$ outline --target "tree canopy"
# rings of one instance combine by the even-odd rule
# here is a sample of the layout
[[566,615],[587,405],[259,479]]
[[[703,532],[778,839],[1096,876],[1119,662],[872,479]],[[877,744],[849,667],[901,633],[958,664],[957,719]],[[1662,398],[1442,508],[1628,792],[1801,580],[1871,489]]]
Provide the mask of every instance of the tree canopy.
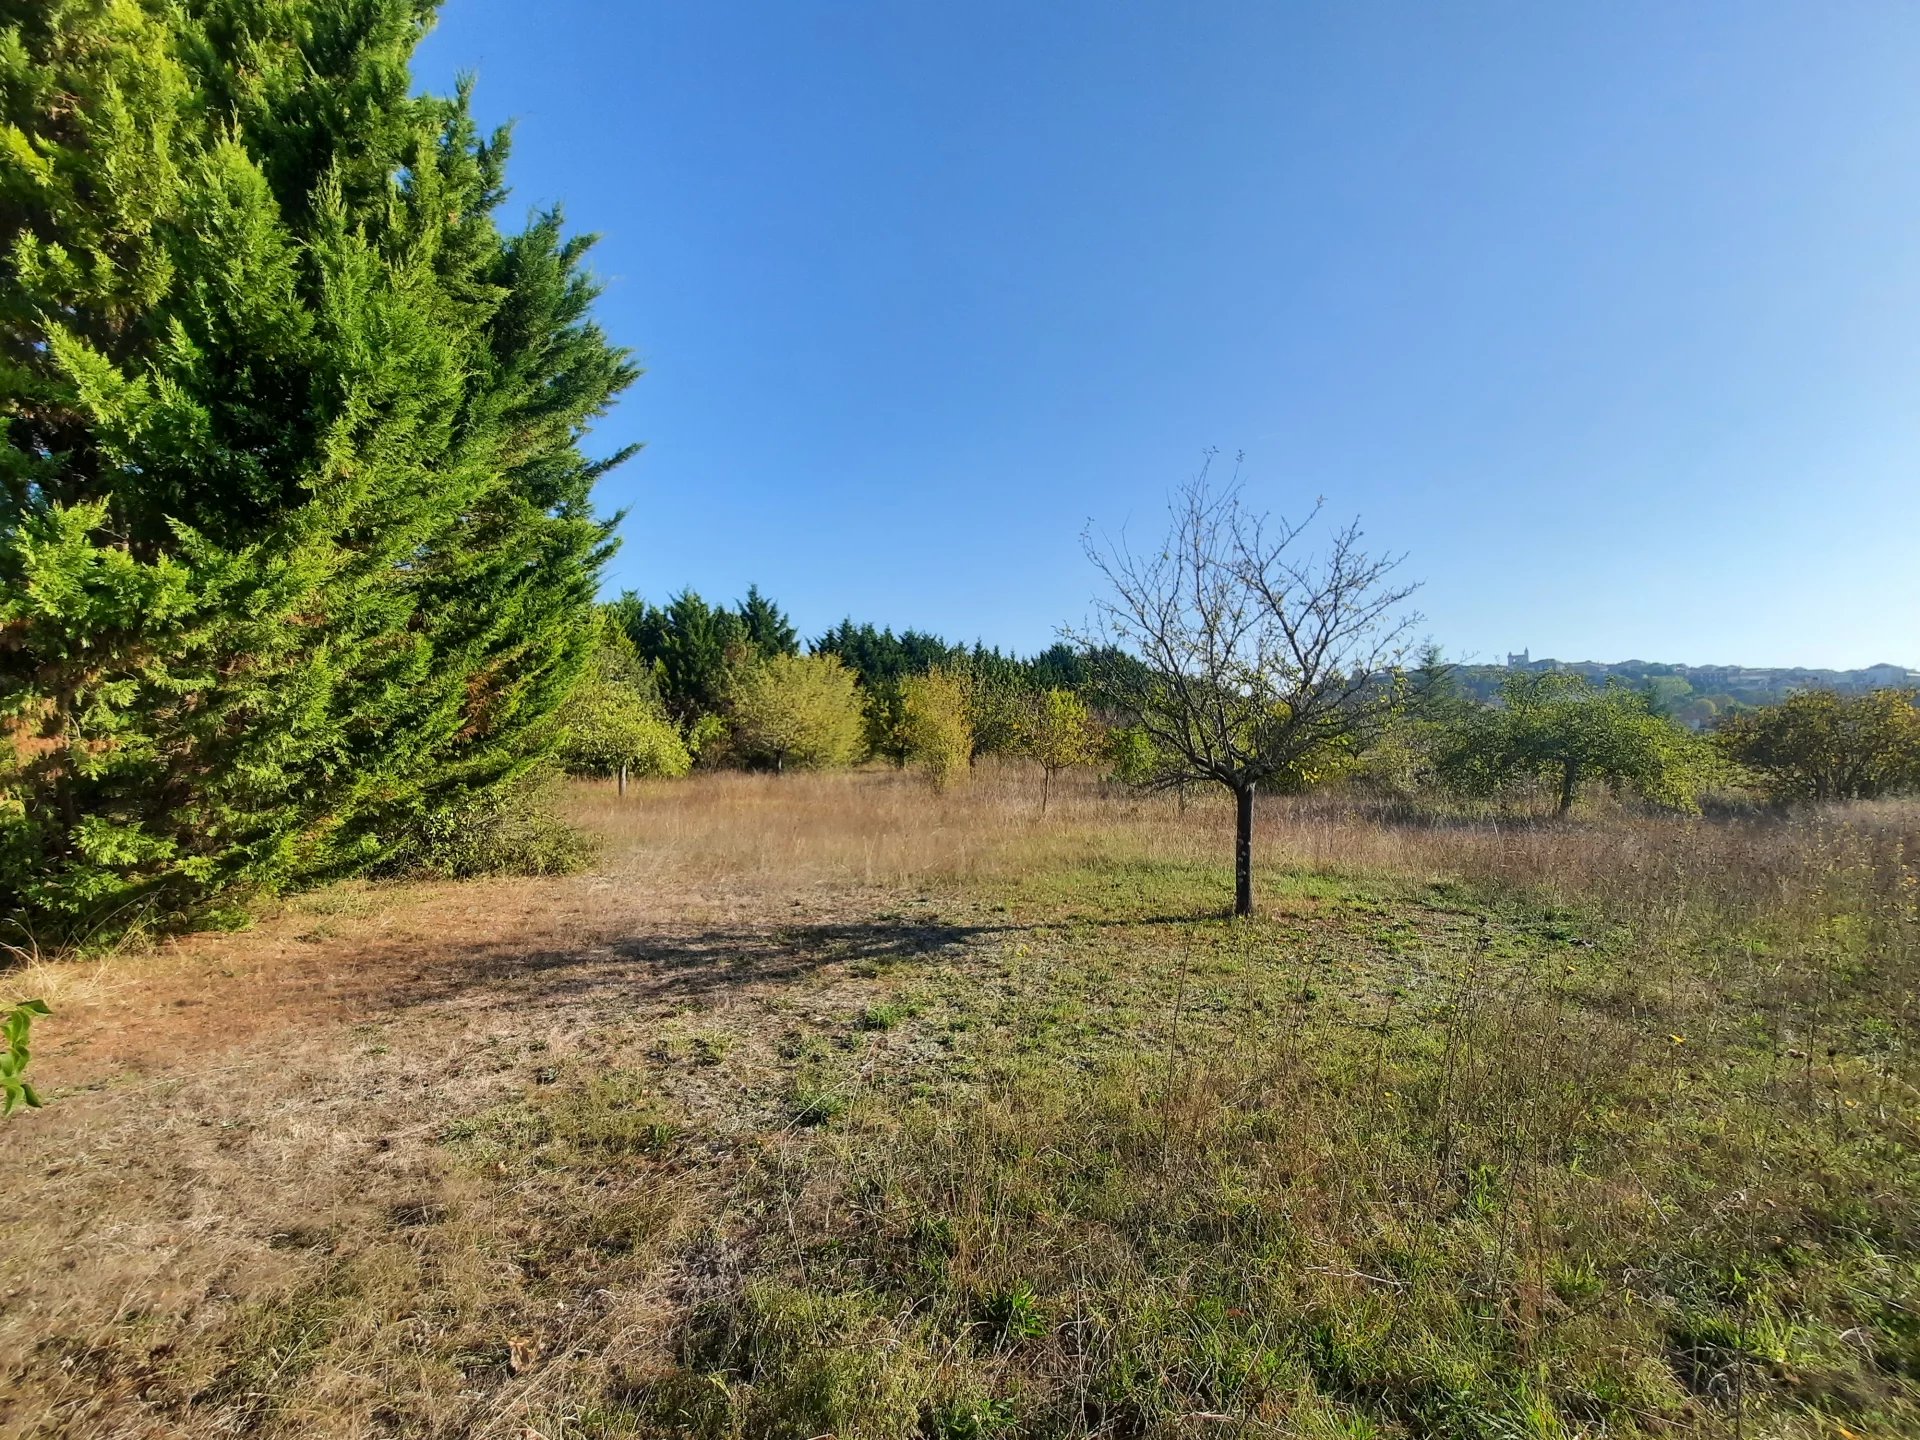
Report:
[[1019,720],[1018,731],[1021,751],[1040,765],[1043,772],[1042,813],[1047,809],[1052,779],[1063,770],[1093,763],[1101,753],[1101,734],[1084,699],[1068,688],[1054,687],[1030,697]]
[[1456,728],[1444,767],[1458,785],[1471,790],[1496,790],[1522,783],[1545,783],[1553,789],[1558,814],[1570,812],[1586,782],[1594,781],[1631,792],[1652,803],[1682,811],[1698,810],[1697,794],[1710,759],[1700,741],[1657,713],[1647,692],[1614,685],[1598,686],[1581,676],[1560,672],[1518,672],[1507,678],[1501,706],[1481,710]]
[[890,627],[882,629],[868,623],[856,626],[849,617],[813,642],[815,652],[839,655],[866,687],[874,688],[927,672],[932,667],[951,664],[964,654],[964,648],[927,633],[906,629],[896,636]]
[[1302,557],[1300,539],[1310,521],[1277,523],[1242,506],[1237,482],[1216,489],[1210,482],[1209,463],[1171,498],[1169,533],[1162,543],[1143,552],[1086,538],[1087,554],[1108,582],[1095,631],[1082,637],[1099,694],[1150,743],[1133,751],[1131,761],[1152,764],[1152,784],[1217,783],[1236,796],[1236,915],[1252,913],[1251,851],[1254,795],[1260,786],[1302,784],[1322,757],[1349,746],[1391,715],[1397,702],[1395,680],[1414,618],[1401,609],[1414,587],[1396,581],[1397,558],[1367,555],[1356,524],[1332,533],[1318,557]]
[[1779,799],[1840,800],[1865,799],[1920,788],[1920,712],[1914,691],[1886,689],[1851,698],[1828,691],[1806,691],[1772,706],[1729,717],[1716,733],[1717,742],[1734,761],[1758,773],[1772,793]]
[[861,705],[854,675],[836,656],[777,654],[747,664],[734,678],[730,701],[735,744],[742,759],[769,765],[777,772],[787,767],[824,768],[847,765],[859,759],[864,749]]
[[967,683],[960,674],[937,666],[922,675],[912,676],[901,682],[900,739],[907,759],[924,768],[938,788],[948,788],[965,778],[972,755],[972,733]]
[[320,878],[377,864],[429,816],[507,784],[555,744],[554,718],[593,648],[593,592],[611,532],[590,508],[592,483],[612,463],[583,453],[583,430],[638,373],[593,323],[585,241],[547,212],[514,235],[499,230],[508,136],[477,132],[466,96],[415,96],[407,64],[435,8],[422,0],[335,4],[206,0],[192,5],[14,5],[0,51],[0,204],[12,249],[0,277],[0,630],[8,637],[0,679],[0,909],[45,938],[99,932],[200,907],[226,891]]
[[756,585],[750,584],[747,593],[737,610],[745,638],[761,656],[796,655],[799,650],[797,631],[781,608],[761,593]]
[[663,713],[651,679],[613,613],[603,611],[593,660],[558,716],[564,735],[559,755],[568,772],[587,776],[623,775],[675,777],[687,774],[693,760],[683,739]]

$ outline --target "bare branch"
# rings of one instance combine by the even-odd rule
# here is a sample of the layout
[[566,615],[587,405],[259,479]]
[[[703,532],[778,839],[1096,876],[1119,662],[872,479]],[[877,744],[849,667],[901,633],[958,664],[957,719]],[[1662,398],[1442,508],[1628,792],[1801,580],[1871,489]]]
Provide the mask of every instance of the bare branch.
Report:
[[1082,544],[1109,587],[1090,630],[1072,637],[1107,660],[1096,667],[1107,698],[1150,737],[1169,763],[1169,782],[1214,781],[1232,789],[1298,776],[1317,753],[1359,736],[1383,716],[1393,699],[1392,677],[1402,666],[1421,618],[1404,607],[1418,586],[1396,579],[1404,556],[1367,554],[1357,521],[1331,533],[1321,553],[1302,553],[1321,504],[1297,522],[1251,513],[1244,505],[1237,472],[1224,487],[1210,482],[1215,453],[1210,451],[1198,473],[1170,496],[1168,534],[1160,546],[1145,553],[1086,531]]

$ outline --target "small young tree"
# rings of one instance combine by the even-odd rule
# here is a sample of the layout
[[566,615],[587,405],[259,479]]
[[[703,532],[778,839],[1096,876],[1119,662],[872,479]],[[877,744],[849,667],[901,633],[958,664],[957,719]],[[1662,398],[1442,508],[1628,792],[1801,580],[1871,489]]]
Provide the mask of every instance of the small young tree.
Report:
[[969,764],[983,755],[1011,753],[1020,748],[1032,694],[1022,683],[1018,665],[997,654],[976,648],[975,654],[946,669],[962,690],[969,734]]
[[835,656],[774,655],[746,666],[733,680],[729,703],[735,743],[744,759],[772,765],[777,774],[790,765],[806,768],[826,768],[852,764],[863,752],[863,714],[855,676]]
[[19,1106],[41,1108],[42,1101],[25,1075],[31,1058],[30,1033],[34,1018],[49,1016],[52,1012],[43,1000],[32,999],[14,1003],[0,1018],[0,1041],[4,1041],[4,1048],[0,1048],[0,1116],[9,1115]]
[[1043,774],[1042,815],[1047,812],[1052,778],[1064,769],[1093,763],[1100,756],[1102,736],[1085,702],[1071,690],[1055,687],[1029,698],[1021,724],[1020,741],[1023,752],[1042,766]]
[[907,758],[927,769],[937,788],[946,789],[965,777],[973,750],[965,683],[954,672],[937,666],[922,675],[909,677],[901,683],[901,718],[899,728]]
[[1418,617],[1399,612],[1415,586],[1394,582],[1399,557],[1369,557],[1354,523],[1333,533],[1320,555],[1303,555],[1301,540],[1319,507],[1301,523],[1273,522],[1242,507],[1237,481],[1218,492],[1209,487],[1211,457],[1170,502],[1171,530],[1165,542],[1144,554],[1086,537],[1087,553],[1109,584],[1111,596],[1098,602],[1092,633],[1079,637],[1093,665],[1096,691],[1152,740],[1156,786],[1215,782],[1235,796],[1235,915],[1253,911],[1251,858],[1255,795],[1260,786],[1308,780],[1316,757],[1363,738],[1395,705],[1395,675]]
[[604,610],[597,647],[588,671],[559,715],[564,734],[560,750],[561,764],[576,775],[617,776],[622,794],[629,775],[675,777],[687,774],[693,760],[684,741],[666,717],[655,694],[652,679],[615,617]]
[[1733,761],[1758,773],[1775,798],[1825,800],[1865,799],[1920,788],[1920,713],[1913,690],[1884,689],[1850,698],[1825,690],[1801,692],[1781,703],[1729,717],[1715,733],[1717,744]]

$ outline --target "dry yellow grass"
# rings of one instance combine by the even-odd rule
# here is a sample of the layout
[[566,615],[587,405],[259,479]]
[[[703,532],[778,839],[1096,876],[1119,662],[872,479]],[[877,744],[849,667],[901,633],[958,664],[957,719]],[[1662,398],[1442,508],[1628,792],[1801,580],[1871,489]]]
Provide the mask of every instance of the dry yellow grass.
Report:
[[576,787],[570,812],[605,843],[601,868],[621,880],[685,885],[727,880],[754,888],[825,885],[888,889],[1005,875],[1021,868],[1116,850],[1191,861],[1219,849],[1217,805],[1195,802],[1185,815],[1170,797],[1145,797],[1087,780],[1067,788],[1042,818],[1035,771],[984,762],[967,785],[936,793],[917,772],[886,770],[781,776],[728,773],[702,776],[694,783],[648,782],[634,788],[624,803],[609,785]]
[[[203,936],[82,966],[41,965],[7,975],[6,990],[54,1000],[37,1061],[50,1106],[7,1125],[0,1207],[0,1436],[589,1436],[655,1433],[664,1385],[689,1353],[688,1317],[738,1302],[755,1227],[820,1211],[821,1234],[845,1225],[856,1196],[806,1181],[838,1140],[795,1122],[858,1097],[949,1085],[976,1032],[905,1020],[922,1004],[957,1028],[983,995],[1021,1027],[1095,995],[1094,956],[1117,977],[1115,1044],[1179,1039],[1188,963],[1150,923],[1155,910],[1216,911],[1229,899],[1230,813],[1214,798],[1139,797],[1086,780],[1060,789],[1043,820],[1035,777],[1010,767],[938,797],[912,774],[719,775],[634,789],[576,786],[568,805],[604,846],[588,874],[553,880],[343,887],[284,902],[248,934]],[[1257,933],[1292,990],[1307,950],[1338,934],[1371,955],[1374,903],[1319,899],[1312,876],[1471,881],[1603,912],[1621,927],[1626,1009],[1596,1027],[1626,1025],[1667,1075],[1666,1029],[1731,1022],[1711,1006],[1716,944],[1765,934],[1770,971],[1743,953],[1738,983],[1779,1001],[1774,1024],[1833,981],[1821,955],[1881,957],[1887,1033],[1910,1045],[1914,956],[1920,953],[1920,808],[1890,805],[1790,819],[1683,822],[1618,815],[1580,824],[1414,823],[1334,796],[1266,803],[1256,869],[1285,922]],[[1807,1086],[1807,1096],[1902,1095],[1912,1073],[1903,1047]],[[1058,1088],[1069,1069],[1032,1076],[1059,1115],[1017,1088],[995,1093],[996,1125],[1046,1110],[1069,1149],[1079,1114]],[[701,1424],[779,1430],[750,1385]],[[1315,1043],[1336,1049],[1372,1032],[1330,1010]],[[844,1166],[910,1187],[933,1181],[852,1155]],[[792,1177],[794,1199],[740,1191],[745,1175]],[[847,1135],[894,1133],[880,1116]]]

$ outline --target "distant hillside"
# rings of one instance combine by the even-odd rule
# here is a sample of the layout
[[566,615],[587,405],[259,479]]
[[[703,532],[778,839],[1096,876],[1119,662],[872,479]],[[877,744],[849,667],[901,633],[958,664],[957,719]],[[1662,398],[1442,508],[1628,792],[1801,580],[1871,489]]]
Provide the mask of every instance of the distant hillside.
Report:
[[1563,671],[1649,690],[1662,710],[1695,729],[1710,725],[1720,714],[1777,702],[1798,691],[1817,688],[1856,693],[1886,687],[1920,687],[1920,672],[1896,664],[1878,664],[1859,669],[1777,668],[1649,662],[1635,659],[1618,662],[1568,661],[1532,657],[1525,651],[1508,655],[1506,665],[1463,665],[1454,673],[1463,690],[1485,699],[1496,695],[1505,676],[1515,671]]

